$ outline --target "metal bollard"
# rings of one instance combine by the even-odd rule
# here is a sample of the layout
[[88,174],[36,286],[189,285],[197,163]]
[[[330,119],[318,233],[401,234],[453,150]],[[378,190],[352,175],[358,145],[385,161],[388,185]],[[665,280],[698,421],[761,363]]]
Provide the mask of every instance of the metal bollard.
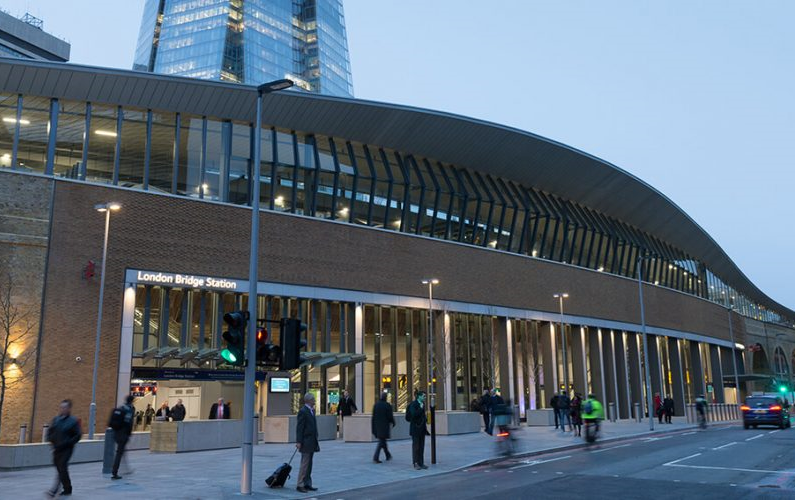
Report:
[[45,443],[48,441],[49,425],[50,424],[44,424],[42,430],[42,442]]
[[639,424],[642,420],[640,413],[640,403],[635,402],[633,405],[635,420]]
[[520,413],[520,409],[518,405],[514,405],[513,408],[513,418],[514,420],[513,425],[517,427],[520,426],[520,418],[521,420]]
[[27,428],[27,424],[21,424],[20,426],[19,439],[19,444],[23,444],[26,443]]
[[108,474],[112,473],[112,469],[115,457],[115,447],[114,432],[112,428],[106,428],[104,436],[104,448],[102,472],[104,474]]
[[255,413],[253,419],[253,439],[252,443],[255,445],[259,445],[259,428],[258,430],[259,415]]
[[692,423],[694,421],[693,417],[694,405],[692,404],[685,404],[685,408],[686,418],[688,423]]
[[616,421],[616,404],[613,402],[609,402],[608,407],[608,413],[609,419],[612,423]]

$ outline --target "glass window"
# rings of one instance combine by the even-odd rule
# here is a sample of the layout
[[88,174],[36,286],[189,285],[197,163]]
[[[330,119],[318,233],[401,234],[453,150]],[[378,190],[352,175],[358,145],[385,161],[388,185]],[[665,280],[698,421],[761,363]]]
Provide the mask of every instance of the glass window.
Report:
[[17,160],[17,168],[23,171],[45,173],[49,125],[50,99],[36,96],[24,96],[22,114],[20,121]]
[[403,221],[404,213],[404,197],[408,188],[408,180],[405,179],[398,159],[398,153],[390,150],[386,150],[380,149],[380,157],[383,164],[390,173],[392,182],[391,191],[391,195],[389,199],[389,209],[388,216],[389,220],[384,227],[394,230],[399,230],[407,224]]
[[223,186],[221,176],[224,171],[224,167],[228,154],[223,137],[224,133],[223,131],[224,127],[230,127],[217,120],[207,119],[206,154],[204,180],[201,192],[204,198],[212,200],[219,200],[221,196],[221,190]]
[[119,164],[119,182],[120,186],[142,188],[143,179],[146,139],[146,111],[124,107],[122,111],[122,122]]
[[349,220],[351,201],[353,197],[354,181],[356,173],[355,165],[349,155],[349,151],[348,144],[338,139],[331,142],[331,147],[336,154],[337,164],[339,167],[337,183],[336,203],[335,210],[336,214],[334,218],[346,221]]
[[371,224],[370,220],[375,184],[369,162],[362,145],[358,143],[353,143],[350,146],[358,175],[356,186],[355,202],[353,206],[353,212],[352,223],[368,225]]
[[85,130],[85,122],[86,102],[68,101],[60,101],[60,105],[56,135],[56,146],[53,173],[57,176],[75,179],[80,178]]
[[335,206],[337,202],[335,190],[337,183],[336,165],[334,159],[334,155],[332,148],[331,138],[324,136],[317,136],[317,151],[320,169],[317,173],[318,178],[315,193],[315,217],[327,219],[333,219],[338,217],[335,213]]
[[294,177],[294,153],[293,136],[289,133],[277,130],[275,132],[277,161],[274,182],[274,209],[279,211],[292,212],[294,209],[293,200],[294,186],[295,182]]
[[299,163],[294,172],[294,183],[292,188],[294,195],[294,212],[298,214],[312,215],[313,205],[313,194],[315,175],[315,157],[314,153],[315,139],[312,135],[308,135],[301,137],[295,137]]
[[201,181],[201,166],[203,123],[202,117],[185,114],[181,114],[180,129],[178,166],[176,190],[177,194],[198,198]]
[[15,132],[18,98],[18,94],[12,94],[0,93],[0,168],[7,168],[11,167],[12,159],[13,140]]
[[91,103],[91,109],[90,134],[88,140],[88,150],[86,180],[101,183],[111,183],[113,179],[117,131],[117,107]]
[[176,117],[175,113],[158,112],[152,111],[152,122],[149,173],[149,189],[167,193],[172,192],[172,185],[174,169],[174,145],[176,130]]
[[[252,127],[245,123],[233,122],[231,126],[231,151],[228,186],[228,201],[235,204],[249,204],[249,186],[251,162],[251,139]],[[272,130],[264,129],[261,135],[261,178],[260,196],[262,207],[268,207],[270,196],[270,184],[272,164]]]
[[397,225],[389,223],[386,218],[394,218],[395,211],[390,211],[390,206],[389,202],[392,192],[392,184],[393,184],[391,172],[384,163],[384,156],[382,151],[377,148],[369,148],[365,146],[365,151],[369,158],[371,167],[376,181],[375,192],[373,197],[372,218],[372,225],[378,227],[395,229],[399,227],[400,218],[397,219]]

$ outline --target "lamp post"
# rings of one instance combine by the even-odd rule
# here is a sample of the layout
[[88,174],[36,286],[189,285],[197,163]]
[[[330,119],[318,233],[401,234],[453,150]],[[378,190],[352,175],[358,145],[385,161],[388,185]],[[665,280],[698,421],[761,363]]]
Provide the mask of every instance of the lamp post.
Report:
[[637,261],[639,296],[641,320],[645,371],[645,381],[650,431],[654,429],[653,403],[650,373],[648,342],[645,319],[645,309],[643,297],[642,276],[642,262],[648,255],[643,254],[638,256]]
[[431,436],[431,463],[436,465],[436,437],[435,414],[435,390],[436,386],[435,382],[434,371],[433,316],[433,286],[439,284],[439,280],[434,278],[422,279],[422,284],[428,285],[429,301],[429,339],[430,347],[429,366],[430,396]]
[[98,377],[101,327],[103,313],[104,291],[106,265],[110,216],[111,212],[119,210],[121,205],[115,202],[108,202],[110,203],[98,204],[94,207],[97,211],[105,213],[105,220],[103,248],[98,306],[94,359],[91,402],[89,412],[89,440],[94,439],[96,420],[96,393]]
[[[249,322],[248,330],[250,334],[256,330],[257,320],[258,246],[260,199],[261,127],[262,123],[262,100],[264,94],[289,88],[294,84],[291,80],[283,79],[266,83],[257,87],[256,119],[254,133],[254,154],[251,181],[251,202],[252,210],[249,271],[249,293],[248,300]],[[241,494],[250,495],[252,491],[253,447],[253,438],[254,434],[253,423],[255,403],[256,349],[256,335],[246,336],[244,397],[243,414],[242,466],[241,481]]]
[[738,370],[735,349],[736,351],[736,345],[734,340],[733,331],[732,308],[727,295],[726,304],[728,315],[729,326],[731,345],[732,343],[731,352],[733,366],[736,392],[735,396],[736,404],[740,404],[740,390]]
[[567,397],[569,394],[568,371],[566,345],[566,340],[563,319],[563,303],[564,299],[568,298],[570,294],[563,292],[553,294],[553,298],[559,299],[560,313],[560,325],[561,341],[563,362],[564,380],[564,386]]

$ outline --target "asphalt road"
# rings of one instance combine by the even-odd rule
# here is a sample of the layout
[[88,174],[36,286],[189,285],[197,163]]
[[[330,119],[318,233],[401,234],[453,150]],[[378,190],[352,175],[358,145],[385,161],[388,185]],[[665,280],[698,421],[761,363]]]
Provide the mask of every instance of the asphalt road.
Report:
[[745,430],[739,425],[725,426],[715,425],[704,430],[673,433],[609,443],[593,447],[524,458],[515,458],[492,464],[405,482],[398,482],[327,495],[326,499],[795,499],[795,428],[780,430],[771,427]]

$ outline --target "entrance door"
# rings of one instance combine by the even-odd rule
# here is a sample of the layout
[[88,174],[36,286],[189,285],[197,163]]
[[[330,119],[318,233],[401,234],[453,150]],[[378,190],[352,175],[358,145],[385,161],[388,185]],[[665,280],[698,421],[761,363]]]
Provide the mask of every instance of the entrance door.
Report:
[[169,388],[169,405],[176,405],[177,399],[181,399],[186,410],[186,415],[185,420],[196,420],[201,419],[201,405],[201,387],[184,387],[180,388]]

